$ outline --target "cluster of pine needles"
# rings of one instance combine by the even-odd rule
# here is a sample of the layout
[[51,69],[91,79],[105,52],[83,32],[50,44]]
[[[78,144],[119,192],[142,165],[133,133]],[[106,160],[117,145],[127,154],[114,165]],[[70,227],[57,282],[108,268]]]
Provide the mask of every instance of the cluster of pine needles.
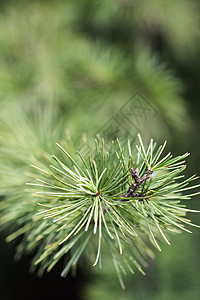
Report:
[[[143,143],[142,138],[138,135],[139,144],[135,147],[128,141],[126,146],[122,146],[118,140],[114,141],[108,146],[100,139],[95,140],[95,146],[93,150],[75,151],[68,151],[66,143],[57,144],[59,155],[48,155],[50,166],[33,165],[33,171],[29,175],[31,179],[27,186],[27,193],[34,203],[34,212],[21,216],[21,224],[6,238],[9,242],[21,235],[24,236],[17,249],[19,256],[25,253],[34,252],[33,266],[39,266],[39,273],[42,274],[45,270],[50,271],[58,261],[64,257],[64,268],[61,275],[65,277],[70,269],[75,271],[79,258],[83,256],[94,265],[103,266],[103,255],[110,255],[118,275],[122,287],[125,287],[121,276],[129,271],[133,274],[136,267],[143,275],[149,259],[154,257],[154,247],[160,251],[162,241],[170,245],[169,237],[171,232],[190,231],[187,225],[198,227],[185,217],[186,212],[196,212],[185,207],[182,200],[186,200],[199,193],[189,191],[200,186],[200,184],[190,185],[191,181],[197,180],[196,175],[184,180],[182,173],[186,167],[185,160],[189,153],[174,157],[170,153],[163,155],[166,143],[158,147],[152,138],[147,148]],[[4,219],[6,218],[6,200],[5,198],[3,207]]]

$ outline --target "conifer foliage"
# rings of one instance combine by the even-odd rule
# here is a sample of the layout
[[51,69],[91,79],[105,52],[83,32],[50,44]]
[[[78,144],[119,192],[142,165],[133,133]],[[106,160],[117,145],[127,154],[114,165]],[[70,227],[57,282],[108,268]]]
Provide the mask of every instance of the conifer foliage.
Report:
[[[109,256],[116,270],[122,287],[124,287],[122,276],[128,272],[134,273],[137,268],[143,275],[150,259],[155,257],[156,250],[160,251],[163,242],[170,245],[170,234],[182,231],[190,232],[190,226],[200,227],[194,224],[187,218],[186,213],[195,211],[187,208],[184,202],[199,193],[199,183],[192,185],[197,176],[184,179],[185,163],[188,153],[175,157],[170,153],[164,155],[166,142],[159,147],[151,138],[149,145],[144,144],[141,136],[171,137],[170,132],[185,134],[192,125],[189,103],[183,98],[184,80],[174,75],[180,73],[177,68],[179,64],[185,69],[195,68],[193,73],[197,73],[199,36],[199,6],[197,0],[161,1],[113,1],[98,0],[66,1],[17,1],[3,1],[0,10],[0,56],[0,110],[0,230],[6,232],[8,242],[17,240],[16,258],[20,258],[23,254],[33,254],[32,269],[37,269],[39,274],[52,269],[60,260],[64,261],[62,276],[66,276],[70,269],[75,270],[77,265],[83,258],[92,265],[104,267],[105,257]],[[122,143],[123,133],[117,137],[120,139],[112,142],[99,138],[89,148],[80,140],[84,134],[91,137],[114,116],[118,118],[118,113],[133,93],[139,90],[158,113],[156,118],[149,117],[142,120],[135,130],[140,132],[135,146],[129,141]],[[133,136],[130,127],[126,130],[131,140]],[[66,131],[73,135],[73,143]],[[130,113],[133,120],[134,108]]]
[[95,140],[95,150],[91,153],[82,153],[77,151],[76,155],[69,153],[66,146],[57,145],[63,155],[59,158],[53,154],[50,168],[42,169],[37,166],[33,166],[38,176],[37,179],[28,184],[38,199],[38,212],[33,218],[35,225],[30,231],[27,238],[36,248],[40,245],[39,250],[34,260],[35,265],[40,265],[40,271],[49,270],[64,256],[68,258],[61,276],[66,276],[70,268],[75,268],[83,252],[93,265],[103,266],[103,260],[104,252],[109,252],[119,277],[122,287],[124,287],[120,272],[130,271],[134,274],[134,267],[144,274],[143,267],[147,265],[146,259],[154,256],[152,245],[161,252],[161,242],[163,241],[169,244],[170,232],[177,232],[182,231],[191,232],[186,225],[199,226],[190,222],[185,216],[187,212],[193,212],[179,201],[188,199],[199,192],[191,193],[190,190],[199,187],[200,185],[188,185],[198,177],[194,176],[184,180],[182,173],[186,167],[184,163],[188,153],[175,157],[170,153],[163,155],[166,142],[158,148],[152,138],[147,148],[144,146],[141,136],[137,135],[139,143],[135,150],[128,140],[127,146],[122,147],[118,139],[108,147],[104,145],[104,140]]

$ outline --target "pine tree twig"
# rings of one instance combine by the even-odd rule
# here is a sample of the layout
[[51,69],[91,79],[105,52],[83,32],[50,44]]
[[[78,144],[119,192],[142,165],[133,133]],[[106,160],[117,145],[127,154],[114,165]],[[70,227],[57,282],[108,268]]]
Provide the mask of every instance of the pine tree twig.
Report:
[[122,284],[121,270],[130,271],[135,267],[141,272],[147,258],[152,256],[152,246],[161,251],[160,241],[170,244],[169,238],[170,232],[177,232],[181,230],[191,232],[185,225],[200,226],[190,222],[185,216],[187,212],[196,212],[185,207],[183,201],[200,192],[193,193],[189,190],[199,188],[200,184],[188,185],[198,177],[194,176],[183,180],[181,174],[185,169],[185,159],[188,153],[175,157],[170,154],[162,156],[166,143],[157,148],[152,139],[147,147],[143,144],[142,137],[138,135],[139,144],[133,152],[129,141],[127,147],[123,148],[119,141],[112,143],[110,149],[106,151],[104,141],[96,141],[93,153],[70,152],[58,143],[58,147],[62,153],[60,157],[53,155],[49,167],[40,165],[34,166],[33,180],[27,184],[29,194],[34,204],[32,217],[25,212],[31,205],[24,200],[23,206],[19,205],[19,210],[13,210],[13,203],[9,204],[6,200],[1,202],[1,223],[7,225],[8,221],[19,219],[18,228],[9,235],[7,240],[11,241],[21,235],[25,236],[18,248],[18,257],[24,253],[37,252],[33,261],[33,266],[39,266],[39,273],[49,270],[63,257],[69,257],[61,276],[66,276],[70,269],[75,267],[82,255],[87,255],[87,249],[91,249],[94,254],[93,265],[102,265],[102,254],[109,250],[119,277]]

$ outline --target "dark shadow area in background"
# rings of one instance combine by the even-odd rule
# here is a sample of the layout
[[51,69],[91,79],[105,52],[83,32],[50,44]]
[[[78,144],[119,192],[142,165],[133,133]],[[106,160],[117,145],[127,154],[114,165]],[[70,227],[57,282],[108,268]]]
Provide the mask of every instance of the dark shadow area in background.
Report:
[[61,274],[63,266],[63,262],[59,262],[53,269],[50,273],[45,273],[42,278],[38,278],[36,272],[32,274],[29,271],[29,267],[31,259],[31,256],[24,256],[19,262],[15,262],[13,258],[15,253],[15,249],[12,243],[10,245],[5,242],[4,238],[0,235],[0,243],[1,269],[0,276],[1,300],[43,300],[47,299],[51,300],[60,299],[83,300],[83,296],[81,292],[83,287],[89,280],[89,274],[84,273],[83,269],[78,269],[76,277],[72,277],[70,272],[66,278],[61,278],[60,274]]

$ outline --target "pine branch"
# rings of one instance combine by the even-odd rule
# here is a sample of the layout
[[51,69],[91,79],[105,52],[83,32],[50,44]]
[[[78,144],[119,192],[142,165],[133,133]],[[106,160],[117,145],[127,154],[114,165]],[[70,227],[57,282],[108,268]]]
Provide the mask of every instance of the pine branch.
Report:
[[[151,140],[149,145],[146,149],[139,134],[139,144],[133,153],[129,141],[127,146],[124,150],[117,140],[107,152],[103,141],[96,141],[96,149],[93,154],[83,156],[79,151],[76,158],[58,143],[58,146],[63,153],[62,161],[53,155],[54,162],[48,169],[42,170],[34,166],[40,176],[36,182],[29,183],[32,192],[41,199],[38,208],[39,212],[34,216],[34,226],[28,235],[27,240],[32,242],[34,248],[39,247],[39,251],[34,261],[35,265],[40,265],[40,271],[49,270],[64,256],[70,257],[61,275],[66,276],[70,268],[75,267],[83,253],[87,253],[88,246],[92,248],[93,254],[88,256],[89,260],[93,259],[92,264],[102,266],[102,255],[107,247],[112,258],[121,283],[122,279],[120,272],[130,270],[135,267],[144,274],[142,267],[146,258],[152,255],[151,245],[161,251],[160,242],[163,241],[169,244],[169,232],[180,230],[191,232],[185,225],[197,226],[184,217],[187,212],[193,211],[180,204],[180,200],[190,199],[193,194],[184,194],[183,192],[198,188],[200,184],[187,186],[198,177],[193,176],[180,182],[181,174],[185,168],[185,160],[189,153],[174,158],[170,153],[161,158],[166,142],[156,150],[156,144]],[[25,251],[30,247],[29,242],[25,247]]]

